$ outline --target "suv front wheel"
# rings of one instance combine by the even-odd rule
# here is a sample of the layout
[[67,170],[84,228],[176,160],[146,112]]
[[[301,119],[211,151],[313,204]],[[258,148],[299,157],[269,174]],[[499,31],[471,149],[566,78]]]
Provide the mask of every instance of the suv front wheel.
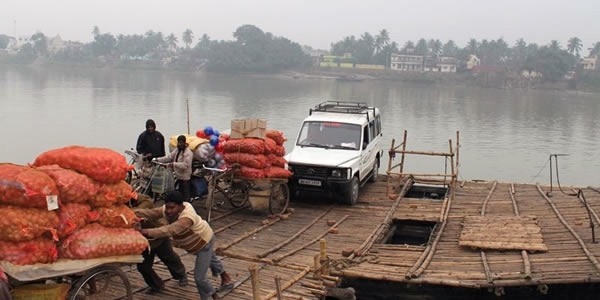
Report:
[[359,192],[360,182],[357,176],[354,176],[351,181],[344,195],[342,200],[343,204],[349,205],[353,205],[357,203],[359,195]]

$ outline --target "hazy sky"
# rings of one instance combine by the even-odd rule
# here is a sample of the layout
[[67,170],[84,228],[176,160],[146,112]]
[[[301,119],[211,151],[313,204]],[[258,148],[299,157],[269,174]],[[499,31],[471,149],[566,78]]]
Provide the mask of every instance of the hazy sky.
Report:
[[529,41],[544,44],[555,38],[565,47],[568,37],[577,36],[581,38],[586,49],[600,39],[600,0],[415,0],[409,1],[357,0],[263,0],[253,1],[231,0],[93,0],[0,0],[0,33],[13,35],[13,20],[16,20],[17,35],[29,35],[39,30],[48,35],[60,34],[65,39],[90,41],[93,26],[97,24],[102,32],[133,34],[145,32],[150,29],[167,33],[174,32],[179,38],[186,27],[191,29],[197,37],[206,32],[212,39],[232,39],[232,32],[241,24],[254,24],[265,30],[314,47],[328,49],[331,42],[353,34],[358,36],[365,31],[375,33],[383,27],[390,31],[392,40],[402,45],[406,40],[415,40],[421,37],[445,40],[453,39],[462,47],[470,37],[494,39],[503,37],[512,45],[516,39],[522,37]]

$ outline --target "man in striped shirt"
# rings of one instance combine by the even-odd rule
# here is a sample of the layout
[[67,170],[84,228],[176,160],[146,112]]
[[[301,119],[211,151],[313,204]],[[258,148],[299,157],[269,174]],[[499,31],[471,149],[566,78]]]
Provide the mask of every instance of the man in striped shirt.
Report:
[[136,215],[149,220],[156,220],[164,217],[168,222],[168,225],[149,229],[141,229],[141,233],[150,238],[159,238],[170,237],[173,241],[175,247],[181,248],[196,256],[194,276],[198,291],[202,300],[207,300],[210,296],[214,299],[218,299],[216,291],[206,276],[209,268],[214,276],[221,276],[221,287],[227,287],[231,286],[231,278],[224,268],[221,262],[216,256],[214,252],[214,248],[215,239],[214,234],[209,224],[198,215],[193,207],[190,203],[184,201],[184,197],[178,190],[167,194],[165,198],[165,205],[159,208],[136,210]]

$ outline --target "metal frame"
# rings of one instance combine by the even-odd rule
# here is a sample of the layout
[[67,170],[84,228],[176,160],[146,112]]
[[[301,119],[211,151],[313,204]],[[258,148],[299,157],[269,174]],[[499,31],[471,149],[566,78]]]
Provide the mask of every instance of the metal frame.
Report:
[[372,111],[374,118],[376,117],[376,112],[375,107],[371,107],[367,104],[358,102],[338,101],[326,101],[317,105],[313,108],[309,109],[309,115],[312,115],[313,112],[326,112],[330,113],[353,114],[365,114],[367,117],[367,121],[370,122],[369,111]]

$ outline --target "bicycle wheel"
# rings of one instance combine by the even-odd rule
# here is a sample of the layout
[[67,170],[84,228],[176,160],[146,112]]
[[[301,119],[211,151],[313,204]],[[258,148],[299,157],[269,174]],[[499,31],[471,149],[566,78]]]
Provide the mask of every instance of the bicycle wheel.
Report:
[[77,280],[69,292],[68,298],[69,300],[92,299],[124,299],[131,300],[133,299],[133,295],[130,283],[126,275],[119,267],[113,266],[100,266],[86,273],[86,275]]
[[269,197],[269,209],[271,214],[276,215],[285,213],[289,203],[289,198],[290,194],[287,184],[281,183],[273,183],[271,187],[271,193]]
[[237,208],[243,207],[247,204],[249,196],[249,186],[244,183],[233,183],[227,190],[226,188],[224,195],[226,196],[232,207]]

